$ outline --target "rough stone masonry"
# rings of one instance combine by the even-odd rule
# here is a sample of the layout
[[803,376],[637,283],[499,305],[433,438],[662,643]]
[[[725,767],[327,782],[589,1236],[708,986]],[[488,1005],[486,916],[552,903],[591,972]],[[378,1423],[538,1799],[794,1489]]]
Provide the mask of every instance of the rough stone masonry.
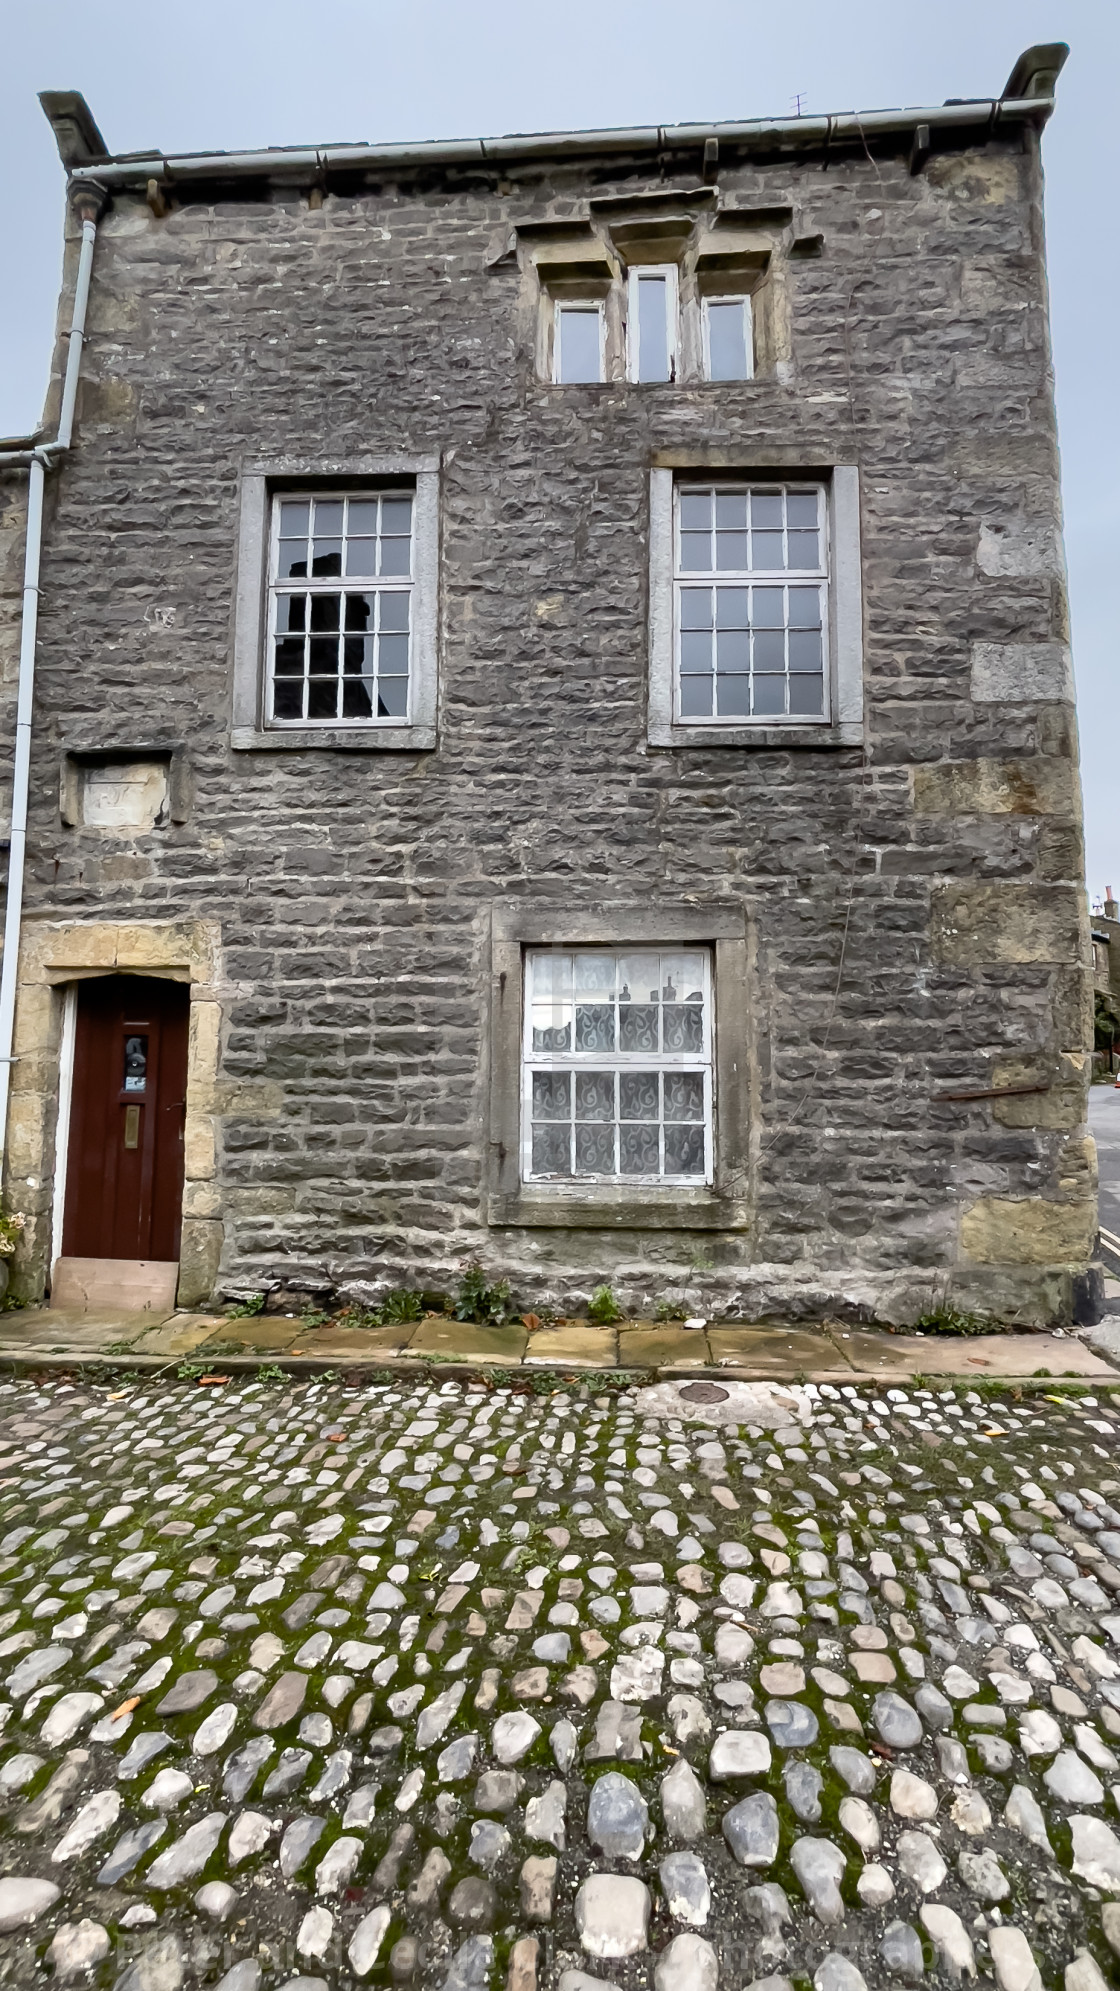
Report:
[[[48,1269],[59,1067],[59,929],[89,969],[158,959],[167,934],[183,935],[195,1000],[181,1299],[267,1285],[368,1295],[403,1282],[438,1288],[472,1255],[531,1303],[574,1312],[603,1279],[635,1313],[671,1293],[726,1316],[856,1314],[902,1321],[943,1300],[1028,1322],[1070,1319],[1096,1236],[1094,1152],[1085,1119],[1092,1003],[1043,244],[1041,129],[1051,105],[1026,57],[1011,80],[1018,109],[907,115],[856,134],[805,119],[804,131],[511,142],[346,159],[279,152],[193,171],[68,152],[75,171],[104,187],[74,449],[47,489],[24,949],[7,1194],[30,1218],[15,1288],[39,1295]],[[651,472],[728,482],[835,481],[840,465],[858,470],[857,573],[840,574],[862,618],[852,723],[651,738]],[[349,490],[399,464],[435,466],[438,530],[435,744],[339,737],[305,746],[235,729],[234,683],[249,481]],[[510,1064],[506,969],[539,936],[551,945],[715,947],[713,1174],[700,1188],[566,1183],[525,1195],[502,1073]],[[169,764],[173,805],[149,828],[86,826],[65,799],[77,767],[106,753]],[[642,264],[675,269],[683,328],[676,380],[627,378],[628,274]],[[604,379],[565,386],[548,374],[553,306],[568,296],[604,305]],[[753,305],[754,377],[706,380],[696,328],[714,286]],[[4,684],[12,697],[24,479],[1,479],[5,556]]]

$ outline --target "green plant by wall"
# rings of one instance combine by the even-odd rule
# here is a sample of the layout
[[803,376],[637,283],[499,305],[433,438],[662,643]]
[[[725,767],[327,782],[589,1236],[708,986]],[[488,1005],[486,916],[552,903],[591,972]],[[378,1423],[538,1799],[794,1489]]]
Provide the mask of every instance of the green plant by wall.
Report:
[[942,1305],[923,1315],[913,1325],[916,1330],[947,1336],[969,1336],[999,1332],[1001,1324],[984,1315],[971,1312],[962,1312],[950,1306]]
[[23,1213],[0,1210],[0,1258],[9,1259],[14,1255],[19,1239],[26,1225],[26,1219]]
[[395,1289],[387,1294],[379,1310],[383,1322],[389,1324],[406,1324],[419,1322],[424,1314],[421,1292],[408,1289]]
[[252,1317],[262,1314],[264,1310],[266,1296],[262,1291],[252,1294],[246,1301],[233,1303],[226,1308],[227,1317],[235,1319]]
[[660,1322],[669,1322],[681,1320],[687,1317],[687,1309],[683,1303],[675,1301],[664,1300],[657,1303],[654,1312],[654,1320]]
[[588,1317],[598,1325],[610,1325],[624,1318],[623,1310],[619,1304],[609,1284],[603,1284],[596,1290],[588,1304]]
[[503,1325],[513,1318],[516,1311],[511,1298],[509,1282],[503,1281],[492,1285],[488,1284],[484,1270],[478,1261],[471,1261],[464,1266],[453,1308],[454,1318],[461,1321],[498,1326]]

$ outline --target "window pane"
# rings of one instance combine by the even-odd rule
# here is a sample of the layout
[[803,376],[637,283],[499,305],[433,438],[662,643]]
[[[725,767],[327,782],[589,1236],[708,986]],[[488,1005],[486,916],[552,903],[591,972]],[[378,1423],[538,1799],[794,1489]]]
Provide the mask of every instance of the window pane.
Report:
[[345,572],[347,576],[365,577],[375,575],[377,570],[377,543],[375,539],[347,539],[346,546]]
[[343,596],[332,593],[322,593],[308,596],[310,628],[316,632],[337,631],[340,626]]
[[749,306],[745,299],[731,302],[710,302],[707,306],[707,317],[709,360],[709,378],[714,381],[748,379],[752,371],[749,343]]
[[344,598],[344,627],[349,631],[365,631],[373,626],[375,607],[375,597],[369,595],[350,593]]
[[746,491],[719,492],[715,496],[715,517],[717,529],[745,531],[747,526],[747,512],[748,496]]
[[295,679],[288,678],[276,680],[273,692],[273,710],[275,718],[279,720],[302,719],[303,713],[304,680],[300,677]]
[[571,1074],[566,1072],[552,1073],[538,1073],[532,1074],[532,1113],[534,1121],[557,1121],[570,1119],[571,1114]]
[[317,538],[313,543],[313,555],[311,567],[312,578],[318,579],[340,577],[342,572],[342,540],[321,540]]
[[279,579],[296,578],[302,579],[307,577],[307,540],[281,539],[279,549],[277,574]]
[[594,1125],[576,1124],[576,1172],[613,1175],[615,1171],[615,1131],[613,1125],[602,1127]]
[[682,529],[709,530],[711,523],[713,494],[709,491],[695,491],[683,490],[680,495],[680,520]]
[[625,1072],[620,1075],[620,1118],[624,1121],[657,1121],[659,1112],[659,1074],[655,1072]]
[[818,492],[788,492],[786,496],[786,510],[788,526],[792,529],[809,529],[816,530],[818,523]]
[[338,678],[313,678],[308,685],[308,719],[332,719],[337,716],[338,694]]
[[628,1002],[640,1003],[657,1001],[660,970],[660,956],[655,951],[623,954],[618,960],[617,971],[620,1004]]
[[659,1130],[657,1125],[623,1124],[620,1128],[619,1146],[620,1150],[620,1174],[632,1176],[644,1175],[655,1176],[660,1175]]
[[406,496],[384,497],[381,502],[381,532],[383,536],[407,536],[411,534],[412,514],[412,499]]
[[658,1007],[645,1003],[636,1002],[619,1005],[619,1049],[623,1052],[655,1053],[659,1050],[658,1033]]
[[771,716],[784,713],[785,708],[785,680],[782,676],[762,677],[756,676],[753,681],[752,710],[753,716]]
[[378,716],[384,718],[406,719],[408,702],[408,679],[404,677],[392,677],[378,676]]
[[677,993],[683,993],[685,1001],[702,1001],[704,972],[704,957],[698,953],[682,953],[662,957],[662,971],[666,978],[666,988],[671,980]]
[[616,958],[611,954],[589,953],[577,953],[574,957],[574,985],[576,992],[609,992],[613,995],[616,985]]
[[751,537],[751,570],[764,572],[782,570],[785,563],[782,531],[770,531],[752,530]]
[[822,669],[822,644],[820,631],[805,631],[791,630],[789,638],[789,657],[791,671],[816,671]]
[[665,276],[640,276],[637,280],[638,350],[637,377],[639,381],[667,381],[670,377],[668,310],[669,285]]
[[599,1053],[610,1052],[615,1049],[615,1010],[613,1004],[590,1004],[577,1002],[575,1012],[575,1047],[577,1051]]
[[738,572],[746,571],[748,563],[748,536],[746,531],[716,530],[716,570]]
[[532,1140],[532,1172],[537,1175],[556,1174],[570,1175],[571,1171],[570,1148],[570,1133],[567,1125],[534,1125]]
[[717,633],[716,647],[717,670],[721,672],[734,671],[750,671],[750,636],[746,630],[721,631]]
[[316,541],[321,537],[340,537],[343,531],[344,505],[342,500],[316,500],[314,506],[313,530]]
[[821,627],[821,605],[820,594],[818,588],[790,587],[789,592],[789,621],[791,628],[812,629]]
[[613,1121],[615,1116],[615,1080],[613,1072],[593,1072],[577,1071],[575,1075],[575,1114],[578,1121]]
[[751,524],[755,529],[781,529],[783,524],[783,498],[781,492],[751,490]]
[[716,590],[716,625],[718,630],[745,630],[749,624],[749,589],[722,587]]
[[755,631],[753,643],[753,665],[756,673],[780,673],[785,671],[785,637],[781,631]]
[[673,1121],[703,1124],[704,1116],[704,1090],[703,1079],[700,1074],[686,1073],[666,1073],[664,1084],[664,1117],[667,1122]]
[[711,646],[711,633],[707,631],[685,631],[681,635],[681,667],[684,672],[710,671],[712,667]]
[[379,666],[382,674],[393,675],[406,674],[408,666],[408,635],[382,635],[379,641]]
[[380,591],[378,595],[379,613],[379,627],[384,631],[403,631],[409,628],[409,594],[404,590]]
[[710,572],[712,568],[712,546],[710,533],[704,532],[681,531],[681,571],[686,572]]
[[572,1050],[572,1028],[570,1011],[566,1012],[562,1006],[534,1004],[532,1014],[532,1049],[539,1054],[556,1054],[567,1053]]
[[682,630],[710,630],[712,626],[712,593],[710,589],[698,587],[683,588],[680,595],[680,616]]
[[378,499],[351,499],[348,506],[347,521],[347,535],[375,535],[378,527],[379,503]]
[[336,636],[311,637],[309,644],[309,668],[313,676],[336,675],[338,667],[338,640]]
[[380,543],[380,574],[385,577],[406,577],[411,571],[411,542],[408,537],[398,538],[382,539]]
[[310,504],[304,500],[294,502],[283,502],[280,507],[280,533],[283,538],[306,538],[309,530],[310,518]]
[[565,953],[534,953],[530,963],[530,983],[534,997],[539,1000],[549,998],[562,1000],[571,996],[573,987],[573,972],[572,955]]
[[785,599],[784,590],[780,588],[754,588],[751,592],[752,597],[751,612],[751,621],[756,630],[763,628],[780,629],[784,627],[785,609]]
[[704,1136],[702,1127],[666,1126],[664,1134],[665,1146],[665,1173],[671,1175],[702,1175],[704,1171]]
[[713,679],[708,676],[689,676],[681,678],[680,691],[680,706],[682,718],[706,718],[712,716],[712,693]]
[[668,1053],[700,1053],[703,1048],[703,1013],[701,1005],[668,1002],[663,1005],[663,1020],[664,1050]]
[[823,676],[798,675],[790,677],[789,708],[791,713],[817,717],[823,713]]
[[557,351],[556,380],[563,384],[595,383],[601,380],[601,316],[599,310],[562,307],[558,310],[556,328]]
[[819,564],[818,536],[816,532],[798,531],[790,530],[787,535],[788,566],[793,570],[815,570]]
[[354,677],[345,679],[342,690],[342,718],[356,721],[369,719],[373,712],[373,684],[372,677],[359,678]]
[[275,671],[278,676],[291,676],[302,675],[304,667],[304,643],[302,637],[281,639],[276,645],[275,654]]
[[720,717],[740,718],[749,716],[751,708],[750,693],[750,678],[745,675],[721,675],[716,679],[718,713]]

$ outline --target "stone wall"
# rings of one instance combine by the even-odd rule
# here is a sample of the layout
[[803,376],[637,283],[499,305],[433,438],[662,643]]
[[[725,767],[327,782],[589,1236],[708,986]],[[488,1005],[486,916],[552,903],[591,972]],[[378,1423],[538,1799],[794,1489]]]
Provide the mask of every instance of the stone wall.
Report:
[[[980,149],[943,149],[913,176],[904,150],[720,162],[723,203],[794,210],[786,240],[821,244],[780,266],[787,359],[743,385],[550,387],[536,377],[536,314],[516,254],[501,253],[512,223],[576,212],[587,197],[657,188],[657,172],[625,158],[505,179],[484,170],[329,189],[178,189],[159,218],[137,193],[117,195],[99,230],[76,447],[53,481],[45,556],[28,887],[28,921],[211,921],[220,930],[224,981],[209,1216],[225,1233],[216,1291],[281,1281],[367,1293],[402,1281],[441,1285],[473,1254],[532,1301],[574,1310],[605,1279],[635,1312],[680,1293],[709,1313],[860,1314],[903,1320],[944,1299],[1028,1320],[1065,1319],[1095,1231],[1093,1159],[1084,1119],[1092,1004],[1048,334],[1037,135],[1018,129]],[[525,897],[544,905],[741,904],[749,945],[747,1220],[724,1232],[643,1226],[498,1228],[486,1221],[486,1001],[491,910]],[[753,471],[775,461],[860,465],[864,574],[866,748],[649,748],[646,735],[649,466],[684,454]],[[441,456],[440,744],[434,753],[240,752],[230,748],[230,635],[241,466],[279,455],[334,459],[383,451]],[[185,820],[131,838],[63,825],[58,808],[62,748],[185,742],[193,797]]]

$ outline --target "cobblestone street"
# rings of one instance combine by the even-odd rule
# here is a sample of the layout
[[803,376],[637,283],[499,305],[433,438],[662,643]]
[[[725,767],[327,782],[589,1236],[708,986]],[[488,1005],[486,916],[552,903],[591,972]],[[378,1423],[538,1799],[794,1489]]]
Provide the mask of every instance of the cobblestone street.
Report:
[[10,1383],[0,1386],[1,1982],[57,1980],[139,1991],[390,1983],[433,1991],[588,1991],[601,1982],[629,1991],[783,1991],[788,1983],[828,1991],[980,1976],[1008,1991],[1104,1991],[1120,1955],[1120,1420],[1107,1397],[690,1381],[597,1395],[595,1378],[557,1394],[477,1385]]

